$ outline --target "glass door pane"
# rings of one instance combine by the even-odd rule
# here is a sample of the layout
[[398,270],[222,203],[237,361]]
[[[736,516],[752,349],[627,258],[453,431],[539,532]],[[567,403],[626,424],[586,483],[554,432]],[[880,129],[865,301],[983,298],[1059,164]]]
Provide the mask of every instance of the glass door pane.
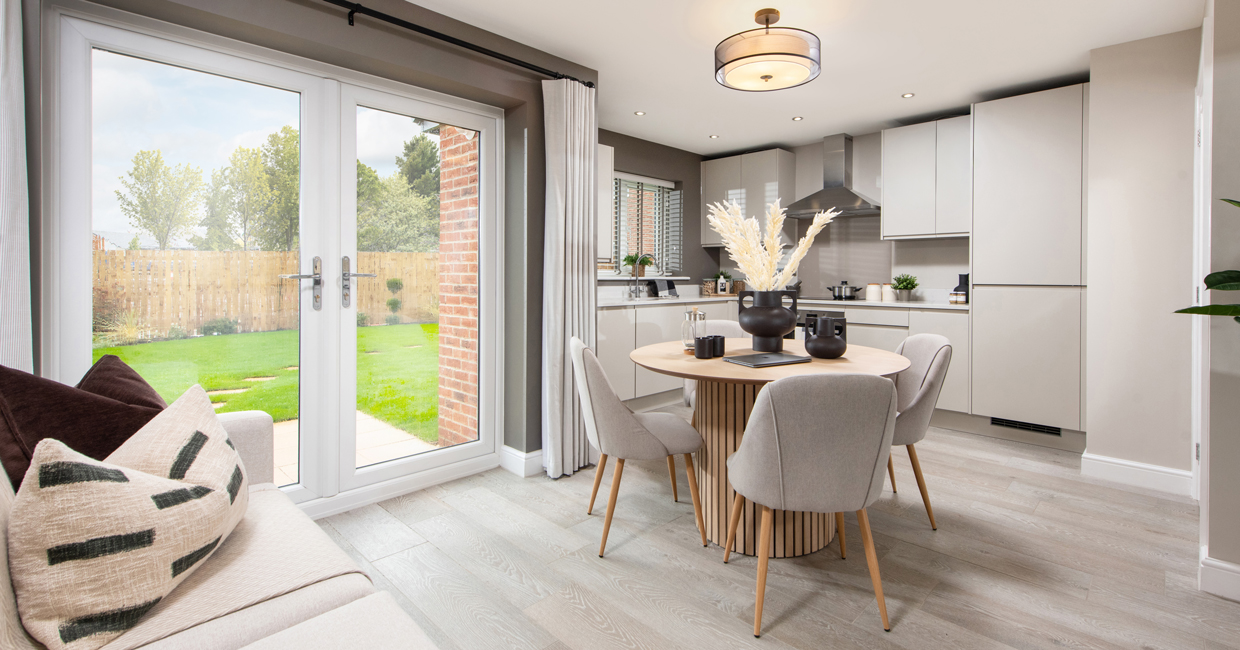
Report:
[[479,168],[478,132],[395,112],[356,105],[356,273],[375,275],[353,280],[356,315],[356,425],[355,468],[366,467],[478,440],[478,190]]
[[278,485],[299,483],[300,284],[279,275],[299,273],[300,222],[301,96],[297,93],[97,49],[92,51],[92,315],[93,359],[113,353],[134,368],[170,403],[196,383],[207,391],[218,412],[263,410],[275,419],[275,474]]

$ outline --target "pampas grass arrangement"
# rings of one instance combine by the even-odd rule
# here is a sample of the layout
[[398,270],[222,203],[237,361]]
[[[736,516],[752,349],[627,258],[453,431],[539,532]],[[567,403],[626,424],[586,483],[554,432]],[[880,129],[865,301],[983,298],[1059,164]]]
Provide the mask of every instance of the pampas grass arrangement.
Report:
[[786,216],[786,210],[782,209],[778,199],[768,206],[764,233],[756,217],[745,218],[739,204],[735,202],[714,203],[708,207],[708,220],[714,230],[720,234],[729,256],[745,276],[749,288],[758,291],[778,290],[789,283],[818,233],[840,213],[836,210],[821,211],[816,214],[805,236],[800,239],[788,263],[781,272],[778,267],[784,248],[780,235]]

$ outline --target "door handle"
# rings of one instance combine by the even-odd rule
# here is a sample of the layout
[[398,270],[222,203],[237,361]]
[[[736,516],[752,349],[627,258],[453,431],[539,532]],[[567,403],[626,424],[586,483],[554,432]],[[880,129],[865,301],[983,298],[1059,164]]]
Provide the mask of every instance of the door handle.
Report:
[[321,310],[322,306],[322,265],[321,258],[317,256],[312,259],[312,274],[281,274],[279,277],[283,279],[309,279],[313,280],[312,291],[313,310]]
[[365,277],[377,277],[377,274],[367,273],[350,273],[351,266],[350,259],[347,255],[342,258],[342,306],[348,308],[351,303],[351,279]]

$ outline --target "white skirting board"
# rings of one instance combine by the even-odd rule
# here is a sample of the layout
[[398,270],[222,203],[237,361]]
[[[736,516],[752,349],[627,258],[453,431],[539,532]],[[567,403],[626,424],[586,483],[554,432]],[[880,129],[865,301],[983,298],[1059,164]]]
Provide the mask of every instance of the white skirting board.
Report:
[[1199,568],[1199,587],[1202,591],[1240,602],[1240,565],[1208,557],[1202,557]]
[[500,450],[500,466],[504,469],[521,477],[526,478],[544,473],[542,459],[542,449],[530,452],[523,452],[505,445]]
[[1192,494],[1192,484],[1193,476],[1191,471],[1171,468],[1092,454],[1087,451],[1082,454],[1081,467],[1082,475],[1134,486],[1187,496]]

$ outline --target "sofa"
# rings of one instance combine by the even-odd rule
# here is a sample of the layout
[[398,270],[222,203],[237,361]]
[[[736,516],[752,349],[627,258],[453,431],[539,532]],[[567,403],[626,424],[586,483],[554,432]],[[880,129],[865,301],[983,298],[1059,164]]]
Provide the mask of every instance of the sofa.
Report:
[[[245,648],[250,650],[354,648],[435,648],[434,644],[386,592],[377,591],[365,573],[325,533],[273,484],[273,429],[271,416],[261,411],[220,414],[219,418],[245,464],[251,484],[248,509],[242,521],[213,555],[131,629],[104,646],[104,650],[229,650]],[[0,487],[0,649],[43,649],[22,627],[9,574],[7,544],[9,514],[15,494],[6,479]]]

